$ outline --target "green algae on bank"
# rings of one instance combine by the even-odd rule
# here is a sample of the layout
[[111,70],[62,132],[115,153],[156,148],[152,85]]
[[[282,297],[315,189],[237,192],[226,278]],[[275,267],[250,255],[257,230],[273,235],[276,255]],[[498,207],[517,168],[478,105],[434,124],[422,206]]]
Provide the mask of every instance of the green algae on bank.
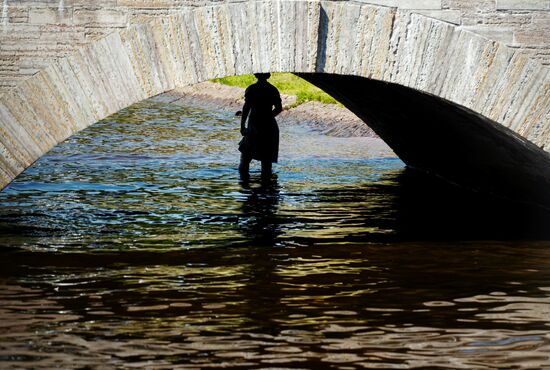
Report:
[[[269,82],[279,89],[280,93],[286,95],[296,96],[296,101],[293,107],[312,101],[317,101],[326,104],[336,104],[340,105],[340,103],[331,96],[312,84],[297,76],[291,73],[274,73],[273,72]],[[230,86],[245,88],[256,82],[256,78],[252,75],[243,75],[239,76],[230,76],[212,80],[212,82],[218,83]]]

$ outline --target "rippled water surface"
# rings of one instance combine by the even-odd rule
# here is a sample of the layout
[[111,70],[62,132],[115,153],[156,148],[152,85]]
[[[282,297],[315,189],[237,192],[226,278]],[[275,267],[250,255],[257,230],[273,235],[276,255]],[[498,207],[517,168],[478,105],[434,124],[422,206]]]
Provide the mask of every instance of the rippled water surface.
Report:
[[256,167],[249,182],[239,181],[237,170],[238,121],[228,113],[145,101],[91,127],[53,150],[0,194],[0,368],[198,368],[221,367],[256,368],[457,368],[494,369],[550,367],[550,216],[542,211],[470,194],[407,170],[398,159],[381,156],[370,138],[329,138],[283,121],[281,159],[272,181],[262,182]]

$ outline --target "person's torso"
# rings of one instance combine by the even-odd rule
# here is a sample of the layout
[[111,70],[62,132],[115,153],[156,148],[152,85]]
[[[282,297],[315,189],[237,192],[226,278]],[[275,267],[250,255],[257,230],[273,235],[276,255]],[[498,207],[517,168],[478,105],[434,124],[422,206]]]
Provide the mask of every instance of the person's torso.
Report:
[[277,100],[280,99],[277,89],[267,82],[261,83],[261,82],[250,86],[246,92],[246,100],[250,107],[251,111],[251,117],[259,117],[273,118],[273,106],[277,104]]

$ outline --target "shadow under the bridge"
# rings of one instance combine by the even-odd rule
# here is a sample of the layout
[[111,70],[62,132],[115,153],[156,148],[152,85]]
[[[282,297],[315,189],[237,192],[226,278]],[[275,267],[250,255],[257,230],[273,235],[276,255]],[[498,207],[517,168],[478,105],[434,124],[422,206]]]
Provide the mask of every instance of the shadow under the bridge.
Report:
[[[363,211],[364,230],[393,230],[389,234],[367,235],[367,231],[353,235],[349,239],[357,242],[364,241],[397,242],[422,241],[434,241],[529,240],[550,240],[550,211],[520,202],[513,202],[508,199],[490,196],[482,192],[476,192],[452,184],[440,178],[412,169],[407,168],[401,172],[385,176],[381,181],[359,190],[350,190],[344,196],[345,190],[339,190],[339,197],[346,197],[348,202],[362,202],[369,201],[369,209]],[[331,190],[321,193],[323,197],[331,197]],[[378,209],[375,214],[371,208]]]
[[360,77],[318,73],[314,74],[300,74],[299,76],[323,89],[341,102],[369,125],[394,151],[407,165],[444,178],[467,187],[484,192],[550,207],[550,155],[511,130],[470,110],[440,98],[403,86]]

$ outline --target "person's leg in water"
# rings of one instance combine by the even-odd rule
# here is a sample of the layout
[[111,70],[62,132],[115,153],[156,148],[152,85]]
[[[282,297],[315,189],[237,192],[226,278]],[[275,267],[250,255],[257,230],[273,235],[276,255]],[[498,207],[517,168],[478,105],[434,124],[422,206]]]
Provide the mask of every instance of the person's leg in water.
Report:
[[253,158],[249,155],[244,153],[241,153],[239,168],[239,172],[242,178],[243,176],[248,178],[249,174],[250,164]]
[[270,178],[272,174],[272,162],[269,160],[265,161],[261,161],[261,174],[262,178],[267,179],[265,178]]

